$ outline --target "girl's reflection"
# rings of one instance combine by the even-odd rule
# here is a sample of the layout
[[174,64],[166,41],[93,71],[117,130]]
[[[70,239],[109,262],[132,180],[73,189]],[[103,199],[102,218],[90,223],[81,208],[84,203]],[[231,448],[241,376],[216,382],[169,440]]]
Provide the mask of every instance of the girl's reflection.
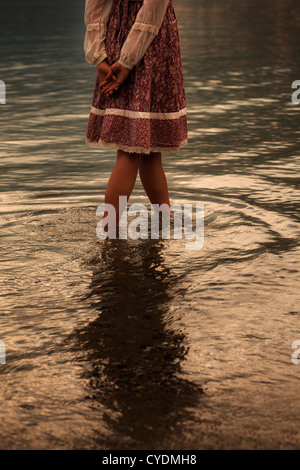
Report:
[[170,302],[177,293],[183,294],[176,277],[164,263],[162,253],[163,242],[147,240],[129,242],[125,240],[107,240],[102,243],[99,255],[91,261],[94,271],[89,297],[93,308],[99,309],[99,317],[83,329],[75,333],[77,346],[84,349],[91,366],[87,374],[88,380],[89,397],[105,408],[104,418],[110,431],[101,443],[107,447],[116,448],[122,443],[123,447],[140,448],[161,446],[171,429],[179,437],[184,420],[191,419],[187,408],[195,405],[201,393],[201,389],[192,383],[177,376],[188,350],[183,332],[174,329],[172,316],[169,310]]

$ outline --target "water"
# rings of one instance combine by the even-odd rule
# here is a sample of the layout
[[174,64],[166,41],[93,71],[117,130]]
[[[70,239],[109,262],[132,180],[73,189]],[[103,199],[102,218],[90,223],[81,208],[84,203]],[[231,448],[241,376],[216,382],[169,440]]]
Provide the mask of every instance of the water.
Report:
[[[0,407],[0,447],[24,449],[138,449],[299,448],[299,389],[300,367],[292,363],[292,342],[299,339],[299,216],[297,212],[299,177],[299,107],[291,102],[291,83],[300,78],[298,61],[300,12],[298,0],[247,0],[174,1],[180,30],[189,123],[189,145],[176,154],[165,154],[164,161],[172,202],[205,204],[205,244],[201,251],[186,251],[184,240],[100,241],[95,235],[97,205],[102,203],[105,186],[114,162],[115,150],[89,148],[84,141],[96,70],[84,62],[82,44],[84,31],[82,1],[49,2],[6,0],[2,7],[0,78],[7,84],[7,104],[1,107],[1,168],[2,210],[0,339],[6,343],[6,365],[0,365],[1,384]],[[130,202],[148,202],[138,180]]]

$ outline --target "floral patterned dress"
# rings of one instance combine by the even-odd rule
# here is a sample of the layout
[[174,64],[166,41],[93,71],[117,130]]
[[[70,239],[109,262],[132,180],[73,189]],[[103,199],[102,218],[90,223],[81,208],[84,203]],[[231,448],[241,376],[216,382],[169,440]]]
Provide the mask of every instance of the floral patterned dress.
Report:
[[[185,94],[181,56],[177,21],[172,0],[169,0],[160,28],[138,63],[132,67],[128,77],[118,90],[107,96],[100,92],[100,82],[97,74],[88,126],[86,140],[88,144],[111,147],[134,153],[151,154],[151,152],[178,152],[180,147],[188,143],[186,99]],[[143,0],[112,0],[112,4],[105,30],[105,48],[107,59],[110,65],[119,60],[124,43],[136,21],[137,16],[143,4]]]

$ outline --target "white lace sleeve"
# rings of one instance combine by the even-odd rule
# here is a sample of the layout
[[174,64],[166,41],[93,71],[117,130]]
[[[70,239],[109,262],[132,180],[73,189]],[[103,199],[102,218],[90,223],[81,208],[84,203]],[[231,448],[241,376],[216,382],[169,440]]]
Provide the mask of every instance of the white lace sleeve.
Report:
[[105,40],[109,15],[113,4],[113,0],[86,0],[85,5],[85,12],[84,19],[86,27],[86,32],[84,42],[84,48],[86,61],[91,64],[96,66],[104,60],[107,56],[105,48]]
[[141,60],[152,41],[159,31],[165,15],[170,0],[145,0],[137,15],[135,21],[122,47],[118,62],[124,66],[131,70]]

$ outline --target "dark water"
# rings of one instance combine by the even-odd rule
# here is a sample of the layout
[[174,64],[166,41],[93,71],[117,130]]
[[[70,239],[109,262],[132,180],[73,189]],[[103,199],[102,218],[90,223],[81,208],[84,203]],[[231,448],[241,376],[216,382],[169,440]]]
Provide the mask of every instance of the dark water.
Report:
[[[165,154],[164,161],[172,202],[203,202],[206,216],[204,248],[199,251],[187,251],[183,240],[132,240],[100,241],[95,234],[97,205],[102,203],[105,186],[114,162],[115,150],[89,148],[84,141],[96,70],[83,61],[83,2],[71,0],[45,2],[4,0],[1,10],[0,78],[7,84],[7,104],[0,107],[1,131],[1,285],[0,340],[6,342],[6,365],[0,363],[0,448],[171,449],[300,448],[300,412],[299,389],[300,366],[291,362],[293,340],[300,340],[299,313],[299,119],[300,107],[291,103],[291,82],[300,79],[299,54],[300,9],[298,0],[180,0],[174,1],[179,24],[189,120],[189,145],[176,154]],[[147,202],[139,180],[129,202]]]

